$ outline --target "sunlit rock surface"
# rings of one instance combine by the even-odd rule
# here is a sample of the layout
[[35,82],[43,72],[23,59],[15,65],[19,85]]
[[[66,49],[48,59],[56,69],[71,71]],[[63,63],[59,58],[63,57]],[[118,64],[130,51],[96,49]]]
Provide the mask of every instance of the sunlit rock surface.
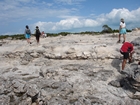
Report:
[[134,41],[136,46],[135,47],[134,62],[130,64],[127,63],[124,74],[120,74],[122,58],[122,56],[119,51],[122,43],[116,43],[118,39],[118,34],[91,35],[71,35],[54,37],[40,38],[40,45],[36,45],[35,37],[31,37],[32,45],[27,44],[26,40],[11,40],[7,39],[0,41],[0,101],[1,105],[140,105],[140,68],[137,64],[140,59],[140,31],[135,32],[127,33],[127,41]]

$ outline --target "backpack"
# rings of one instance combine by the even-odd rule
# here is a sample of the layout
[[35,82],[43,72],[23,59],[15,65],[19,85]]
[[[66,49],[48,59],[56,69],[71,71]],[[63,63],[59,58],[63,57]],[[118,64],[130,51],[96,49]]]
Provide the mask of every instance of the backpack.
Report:
[[36,35],[41,35],[41,34],[39,30],[40,29],[36,29]]

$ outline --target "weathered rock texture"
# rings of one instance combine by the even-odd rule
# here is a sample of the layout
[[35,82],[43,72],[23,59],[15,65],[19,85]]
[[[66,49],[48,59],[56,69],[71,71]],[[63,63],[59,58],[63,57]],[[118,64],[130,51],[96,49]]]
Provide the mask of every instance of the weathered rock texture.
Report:
[[37,45],[33,36],[32,39],[33,45],[28,45],[25,40],[4,40],[0,42],[0,101],[1,105],[140,105],[140,68],[137,64],[140,57],[140,37],[138,32],[133,32],[131,33],[127,33],[127,41],[134,41],[136,45],[135,48],[134,61],[131,65],[127,63],[126,68],[124,74],[119,73],[121,67],[122,57],[119,51],[122,44],[121,43],[117,44],[118,36],[113,34],[97,35],[72,35],[53,37],[42,38],[40,45]]

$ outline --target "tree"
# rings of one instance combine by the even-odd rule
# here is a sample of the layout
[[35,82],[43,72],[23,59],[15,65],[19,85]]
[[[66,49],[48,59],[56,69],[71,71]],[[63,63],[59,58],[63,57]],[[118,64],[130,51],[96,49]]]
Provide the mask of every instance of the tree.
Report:
[[106,24],[101,27],[103,28],[102,33],[112,33],[112,29],[107,25]]

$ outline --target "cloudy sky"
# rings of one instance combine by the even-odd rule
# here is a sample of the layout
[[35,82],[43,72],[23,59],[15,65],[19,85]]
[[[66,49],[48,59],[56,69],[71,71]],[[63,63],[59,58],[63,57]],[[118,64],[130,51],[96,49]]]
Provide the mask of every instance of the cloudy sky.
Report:
[[118,29],[120,20],[120,18],[124,18],[125,21],[127,26],[127,29],[132,29],[138,27],[140,27],[140,0],[0,0],[0,35],[2,35],[23,34],[25,29],[25,26],[28,25],[32,32],[33,34],[34,32],[35,26],[39,26],[40,30],[43,31],[50,33],[69,32],[75,32],[94,31],[100,31],[102,30],[102,26],[106,24],[113,29]]

